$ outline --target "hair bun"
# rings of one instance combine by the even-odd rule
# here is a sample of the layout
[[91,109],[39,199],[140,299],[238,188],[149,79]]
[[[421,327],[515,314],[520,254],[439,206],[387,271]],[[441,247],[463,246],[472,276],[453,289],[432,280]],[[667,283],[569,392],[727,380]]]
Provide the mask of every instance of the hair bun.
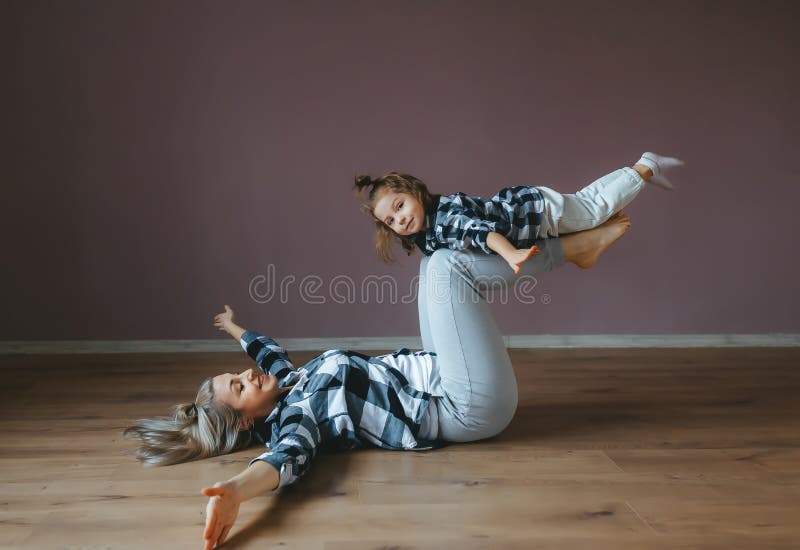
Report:
[[374,185],[374,183],[369,175],[357,175],[355,178],[355,187],[360,190],[364,188],[369,186]]

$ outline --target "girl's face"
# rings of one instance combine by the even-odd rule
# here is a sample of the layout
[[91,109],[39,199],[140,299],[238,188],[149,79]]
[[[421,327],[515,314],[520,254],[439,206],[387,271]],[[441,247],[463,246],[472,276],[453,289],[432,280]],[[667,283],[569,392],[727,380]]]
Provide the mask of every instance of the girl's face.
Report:
[[374,216],[385,224],[396,233],[404,236],[413,234],[425,229],[425,213],[422,204],[412,195],[405,193],[400,193],[390,190],[385,190],[379,197],[374,206],[373,211]]
[[248,422],[257,418],[266,418],[274,408],[278,398],[283,391],[278,385],[278,378],[272,375],[264,374],[257,368],[250,368],[239,374],[226,373],[215,376],[212,381],[215,398],[220,400],[236,410],[241,412]]

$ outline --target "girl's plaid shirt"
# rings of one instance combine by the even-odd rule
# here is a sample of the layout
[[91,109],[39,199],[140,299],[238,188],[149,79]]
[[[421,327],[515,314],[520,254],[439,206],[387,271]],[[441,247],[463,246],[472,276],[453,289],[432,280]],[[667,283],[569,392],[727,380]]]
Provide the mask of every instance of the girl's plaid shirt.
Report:
[[502,189],[490,199],[469,196],[461,192],[434,198],[433,206],[426,212],[426,230],[418,233],[412,237],[415,243],[425,255],[432,255],[434,251],[440,248],[448,248],[458,250],[477,247],[487,253],[494,253],[486,244],[487,235],[493,231],[503,235],[518,248],[531,248],[537,239],[548,237],[538,235],[545,206],[542,194],[536,187],[516,186]]

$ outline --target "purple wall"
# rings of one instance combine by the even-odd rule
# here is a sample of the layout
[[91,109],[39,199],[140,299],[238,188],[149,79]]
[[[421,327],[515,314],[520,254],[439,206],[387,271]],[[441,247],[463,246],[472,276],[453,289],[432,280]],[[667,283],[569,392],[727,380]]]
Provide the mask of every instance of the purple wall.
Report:
[[[570,266],[540,278],[535,295],[550,294],[551,303],[493,305],[504,334],[800,332],[796,212],[800,198],[798,158],[798,4],[791,2],[367,2],[37,2],[5,1],[0,8],[2,84],[2,266],[0,339],[217,338],[210,319],[227,302],[236,308],[243,323],[278,337],[418,335],[415,303],[333,303],[328,289],[336,275],[348,276],[359,286],[368,274],[392,274],[404,293],[416,273],[419,255],[387,267],[372,254],[371,222],[359,211],[349,191],[355,173],[409,172],[423,179],[435,193],[460,191],[488,196],[504,185],[539,184],[569,192],[651,150],[685,158],[688,167],[673,177],[679,192],[645,189],[628,209],[634,227],[590,272]],[[274,264],[277,277],[296,275],[287,299],[256,303],[249,296],[249,282]],[[296,285],[303,276],[319,275],[326,304],[305,304]]]

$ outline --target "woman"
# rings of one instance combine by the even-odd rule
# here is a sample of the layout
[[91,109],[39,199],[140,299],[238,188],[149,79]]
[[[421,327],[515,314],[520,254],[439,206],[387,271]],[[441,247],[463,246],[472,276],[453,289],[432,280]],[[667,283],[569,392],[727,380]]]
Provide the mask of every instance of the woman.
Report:
[[[441,249],[422,260],[418,304],[424,352],[404,350],[373,358],[352,351],[328,350],[299,369],[293,368],[285,351],[272,340],[237,325],[231,308],[215,317],[214,324],[237,340],[260,367],[237,374],[223,373],[203,382],[194,403],[175,406],[174,418],[141,420],[124,433],[141,440],[138,458],[148,465],[164,465],[231,452],[246,447],[254,438],[263,443],[269,441],[269,450],[251,461],[241,474],[202,490],[209,499],[204,537],[207,550],[225,541],[243,501],[294,482],[307,472],[319,449],[354,449],[366,442],[388,449],[426,450],[452,442],[472,441],[496,436],[512,421],[517,405],[517,385],[506,347],[482,294],[487,282],[501,280],[506,284],[515,280],[499,256]],[[541,251],[522,266],[522,274],[544,273],[569,262],[586,269],[631,226],[627,215],[619,214],[598,228],[536,243]]]

